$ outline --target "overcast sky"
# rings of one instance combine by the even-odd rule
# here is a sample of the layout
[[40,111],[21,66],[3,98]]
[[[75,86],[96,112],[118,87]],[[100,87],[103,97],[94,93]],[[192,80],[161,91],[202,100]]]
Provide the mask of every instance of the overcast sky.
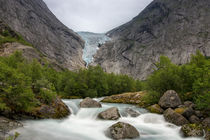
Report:
[[140,13],[152,0],[44,0],[53,13],[67,26],[75,31],[87,31],[99,33],[106,32],[120,25],[129,21],[134,17]]

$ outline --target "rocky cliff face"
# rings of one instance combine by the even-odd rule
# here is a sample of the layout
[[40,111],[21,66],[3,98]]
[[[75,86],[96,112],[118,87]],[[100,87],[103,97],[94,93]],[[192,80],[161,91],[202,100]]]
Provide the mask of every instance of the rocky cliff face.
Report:
[[107,35],[112,38],[112,41],[102,46],[95,56],[95,60],[94,64],[99,64],[108,72],[120,73],[127,74],[136,78],[140,79],[144,79],[152,72],[154,67],[154,63],[159,59],[160,55],[165,55],[169,57],[174,63],[178,64],[182,64],[187,62],[190,60],[191,54],[195,54],[196,50],[200,50],[205,56],[210,56],[210,0],[154,0],[151,4],[144,9],[139,15],[129,22],[113,30],[108,32]]
[[84,46],[84,41],[75,33],[62,24],[50,11],[46,5],[42,0],[0,0],[0,20],[7,24],[14,30],[19,33],[29,42],[36,48],[44,54],[49,58],[57,61],[60,65],[69,69],[74,70],[84,66],[84,62],[82,59],[82,50]]

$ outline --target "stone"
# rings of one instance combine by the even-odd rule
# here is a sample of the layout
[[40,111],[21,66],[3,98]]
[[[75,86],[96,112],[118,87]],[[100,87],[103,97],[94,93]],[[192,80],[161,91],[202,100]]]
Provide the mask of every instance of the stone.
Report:
[[186,137],[203,137],[204,135],[204,133],[202,125],[198,124],[200,125],[196,124],[186,124],[182,126],[181,129],[181,133]]
[[162,97],[160,99],[158,104],[163,108],[165,109],[170,108],[175,108],[182,104],[178,94],[173,90],[170,90],[166,91]]
[[127,123],[121,122],[117,122],[119,123],[114,124],[110,127],[108,129],[108,135],[112,138],[117,140],[124,139],[132,139],[140,137],[140,135],[137,129],[133,126]]
[[182,107],[180,108],[176,108],[175,111],[176,112],[180,114],[189,119],[194,113],[194,110],[190,107]]
[[81,102],[80,103],[80,107],[83,108],[101,108],[102,107],[100,103],[88,97],[86,98]]
[[113,107],[111,108],[110,108],[98,114],[98,118],[100,119],[109,120],[116,120],[120,118],[121,117],[118,109],[119,108]]
[[16,129],[20,127],[24,127],[23,126],[20,122],[13,120],[9,119],[5,117],[0,116],[0,140],[5,140],[5,136],[7,136],[8,132],[14,129]]
[[195,104],[193,102],[189,101],[185,101],[184,104],[185,107],[190,107],[194,109],[195,108]]
[[52,118],[57,119],[66,117],[71,114],[71,113],[68,107],[61,99],[57,97],[50,105],[46,105],[44,104],[40,106],[42,107],[38,107],[33,111],[32,115],[36,118],[41,118],[43,119],[48,118]]
[[210,117],[206,118],[202,121],[203,126],[210,129]]
[[188,124],[189,122],[185,117],[180,114],[175,112],[173,109],[170,108],[164,111],[164,116],[165,120],[176,125],[181,126],[185,124]]
[[148,107],[147,109],[152,113],[162,114],[164,111],[158,104],[154,104],[154,105]]
[[132,117],[136,117],[140,116],[140,113],[130,108],[126,108],[125,111],[125,113]]
[[200,111],[196,110],[195,113],[196,116],[200,118],[204,116],[203,115],[202,111]]
[[200,121],[200,120],[197,116],[193,115],[189,118],[190,123],[195,124],[199,123]]

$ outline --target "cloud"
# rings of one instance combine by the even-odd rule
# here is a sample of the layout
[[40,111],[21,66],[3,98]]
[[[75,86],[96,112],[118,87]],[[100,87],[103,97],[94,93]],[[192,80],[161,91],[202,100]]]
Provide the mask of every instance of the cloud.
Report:
[[127,22],[140,13],[152,0],[58,0],[44,0],[50,9],[56,16],[62,22],[67,26],[72,29],[76,31],[80,31],[101,32],[106,32],[114,28]]

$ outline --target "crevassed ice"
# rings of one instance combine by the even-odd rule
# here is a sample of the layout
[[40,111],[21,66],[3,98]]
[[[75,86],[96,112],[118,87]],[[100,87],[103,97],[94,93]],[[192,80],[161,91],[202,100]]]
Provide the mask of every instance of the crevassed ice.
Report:
[[83,32],[78,32],[78,34],[82,37],[85,42],[85,46],[83,50],[83,56],[82,56],[84,61],[86,62],[86,66],[92,62],[93,61],[93,57],[99,48],[98,47],[99,43],[100,44],[106,43],[105,42],[110,40],[110,38],[104,34],[97,33]]

